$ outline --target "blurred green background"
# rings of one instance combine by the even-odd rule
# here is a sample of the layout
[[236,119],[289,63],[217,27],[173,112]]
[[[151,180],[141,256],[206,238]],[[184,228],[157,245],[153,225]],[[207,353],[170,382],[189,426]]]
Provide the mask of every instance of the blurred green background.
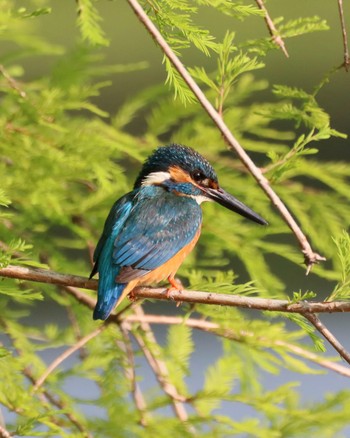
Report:
[[[289,19],[317,15],[327,20],[330,30],[288,39],[286,45],[290,57],[287,59],[280,50],[271,51],[266,58],[266,67],[253,73],[258,78],[266,78],[272,83],[289,85],[302,88],[309,92],[324,79],[330,70],[343,62],[343,46],[337,2],[330,2],[326,0],[310,0],[294,2],[280,0],[267,3],[271,18],[283,16]],[[162,54],[136,17],[127,3],[121,0],[98,2],[98,9],[103,17],[102,26],[110,43],[110,47],[96,49],[96,53],[104,54],[107,64],[130,64],[145,61],[149,66],[144,70],[111,76],[112,85],[102,90],[97,102],[104,109],[113,114],[117,111],[120,104],[146,87],[165,82],[166,74],[162,64]],[[319,103],[331,116],[332,127],[342,132],[350,133],[349,118],[350,75],[342,69],[331,76],[330,83],[323,87],[318,97]],[[79,35],[76,25],[75,2],[52,0],[53,13],[39,18],[42,33],[50,42],[73,48]],[[207,28],[220,40],[227,30],[235,31],[237,44],[250,38],[263,37],[267,35],[267,29],[263,20],[257,17],[241,22],[219,13],[214,13],[212,8],[201,7],[197,22]],[[187,66],[202,65],[206,67],[214,66],[214,60],[205,56],[198,51],[189,49],[183,52],[183,61]],[[25,60],[26,74],[30,77],[38,77],[50,68],[56,60],[45,57],[40,64],[36,57],[35,64]],[[340,143],[344,146],[344,140],[331,139],[328,145],[326,140],[320,147],[321,156],[344,159],[344,147],[340,149],[336,147]],[[350,23],[350,5],[344,3],[345,18]],[[261,93],[261,99],[265,98],[269,91]],[[18,6],[23,6],[25,2],[17,0]]]

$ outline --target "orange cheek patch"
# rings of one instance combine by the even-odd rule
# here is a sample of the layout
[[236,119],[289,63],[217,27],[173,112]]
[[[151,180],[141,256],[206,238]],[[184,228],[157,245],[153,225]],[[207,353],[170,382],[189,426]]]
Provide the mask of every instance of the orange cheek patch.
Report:
[[172,179],[177,182],[189,182],[193,183],[192,179],[191,179],[190,175],[177,166],[172,166],[169,168],[169,172],[170,174]]

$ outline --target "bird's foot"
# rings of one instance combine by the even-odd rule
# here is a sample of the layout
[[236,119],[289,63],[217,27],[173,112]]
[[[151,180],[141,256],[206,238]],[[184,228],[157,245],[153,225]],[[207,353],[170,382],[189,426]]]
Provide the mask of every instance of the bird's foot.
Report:
[[128,298],[132,303],[137,301],[137,298],[135,294],[135,289],[133,289],[129,292],[128,297]]
[[[173,299],[172,294],[174,292],[179,292],[181,293],[184,288],[180,280],[176,279],[173,277],[169,276],[168,279],[170,286],[166,291],[166,295],[168,299]],[[180,301],[178,301],[176,305],[177,305],[177,307],[181,305],[183,303]]]

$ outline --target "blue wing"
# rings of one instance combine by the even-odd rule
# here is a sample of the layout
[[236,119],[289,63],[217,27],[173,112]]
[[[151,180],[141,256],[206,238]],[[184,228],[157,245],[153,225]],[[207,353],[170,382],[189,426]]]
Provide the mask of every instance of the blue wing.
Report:
[[116,278],[120,271],[120,266],[113,263],[112,255],[114,242],[129,215],[132,208],[132,202],[133,198],[132,194],[127,194],[116,202],[113,206],[106,220],[103,232],[94,253],[94,260],[95,264],[91,273],[90,278],[99,271],[98,294],[98,298],[96,306],[94,310],[93,318],[105,320],[113,309],[118,299],[122,293],[126,285],[125,283],[117,283]]
[[123,267],[116,280],[127,282],[144,275],[162,265],[176,255],[179,251],[193,240],[201,224],[202,216],[201,208],[194,199],[172,194],[159,187],[142,187],[131,212],[114,243],[113,259],[114,263]]
[[193,240],[201,224],[202,216],[201,210],[195,199],[175,195],[166,191],[162,187],[148,186],[137,189],[126,195],[114,204],[106,221],[103,233],[99,241],[94,254],[95,264],[91,276],[99,271],[98,301],[94,313],[94,319],[106,319],[121,295],[127,283],[134,279],[141,277],[165,263]]

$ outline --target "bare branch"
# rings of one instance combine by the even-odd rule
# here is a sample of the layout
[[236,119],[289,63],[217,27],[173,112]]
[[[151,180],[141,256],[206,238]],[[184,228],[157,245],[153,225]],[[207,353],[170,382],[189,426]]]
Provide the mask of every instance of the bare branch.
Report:
[[[342,346],[318,319],[314,314],[319,313],[331,313],[350,312],[350,301],[318,302],[305,302],[291,303],[287,300],[272,299],[225,294],[186,290],[180,291],[173,290],[170,299],[176,302],[185,302],[202,304],[219,305],[260,310],[278,312],[297,313],[302,315],[307,318],[334,347],[345,360],[350,362],[350,356]],[[0,270],[0,276],[62,285],[60,286],[65,286],[65,290],[72,295],[80,302],[90,308],[94,308],[95,300],[79,290],[76,287],[97,290],[97,281],[78,276],[61,274],[52,271],[35,268],[22,267],[10,265]],[[165,300],[169,300],[166,288],[149,288],[144,287],[136,288],[133,292],[134,298],[145,298]],[[110,320],[120,321],[122,313],[111,315]],[[70,287],[72,283],[74,287]]]
[[106,328],[106,325],[101,325],[95,330],[82,338],[75,344],[66,350],[61,354],[49,365],[45,371],[36,381],[33,390],[36,391],[39,389],[51,373],[65,360],[75,352],[84,346],[85,344],[98,335]]
[[[39,397],[43,396],[53,405],[60,409],[63,413],[74,426],[82,433],[84,437],[88,438],[92,438],[92,434],[88,431],[85,428],[79,421],[71,411],[71,409],[67,409],[66,403],[59,398],[55,394],[55,396],[45,389],[44,389],[42,393],[37,395]],[[27,368],[23,370],[24,375],[31,381],[31,383],[34,385],[36,381],[31,371]]]
[[[219,305],[278,312],[298,313],[304,315],[306,311],[309,313],[337,313],[350,312],[350,301],[318,302],[308,302],[291,303],[287,300],[273,299],[235,295],[186,290],[180,291],[175,291],[171,292],[170,301],[215,305]],[[80,302],[90,308],[94,308],[95,304],[95,299],[76,288],[79,287],[92,290],[97,290],[97,280],[90,280],[84,277],[57,273],[57,272],[35,268],[23,267],[10,265],[5,268],[0,269],[0,276],[45,283],[56,284],[65,286],[65,290],[76,298]],[[153,288],[143,287],[141,288],[136,288],[133,292],[134,297],[140,299],[150,298],[149,299],[169,300],[166,292],[167,288]]]
[[146,403],[142,393],[140,387],[136,381],[135,364],[134,355],[129,336],[129,331],[126,323],[119,323],[119,327],[123,336],[123,341],[118,343],[119,347],[125,352],[128,362],[128,366],[124,367],[124,372],[127,378],[131,384],[131,390],[136,408],[137,408],[140,414],[140,424],[144,427],[146,427],[148,422],[147,419],[147,414]]
[[[45,389],[43,389],[41,393],[35,394],[46,403],[48,402],[57,407],[58,409],[62,410],[62,414],[81,432],[84,437],[88,438],[92,438],[91,434],[81,423],[72,412],[71,409],[67,409],[66,403],[56,395],[55,396]],[[27,367],[23,369],[23,373],[34,386],[36,380],[31,370]],[[60,424],[57,419],[51,417],[51,421],[58,425]],[[7,327],[5,319],[1,319],[1,323],[5,328]],[[23,354],[21,350],[16,346],[16,350],[19,356]],[[14,412],[21,413],[17,408]],[[51,405],[48,409],[52,410]],[[11,339],[13,337],[8,333]]]
[[255,0],[259,8],[263,11],[265,15],[264,18],[273,41],[280,47],[286,57],[289,58],[289,55],[286,49],[284,41],[280,35],[279,34],[268,12],[263,0]]
[[[172,316],[145,314],[141,317],[133,314],[127,316],[122,320],[132,323],[146,322],[149,324],[161,324],[172,325],[183,324],[189,327],[214,334],[220,336],[237,341],[240,341],[242,338],[256,336],[253,332],[249,332],[240,330],[237,334],[230,330],[226,330],[222,331],[220,325],[214,322],[202,319],[177,317],[178,316]],[[308,350],[293,344],[279,340],[271,341],[262,336],[258,338],[262,342],[268,342],[267,347],[279,346],[288,350],[295,355],[307,359],[324,368],[328,369],[346,377],[350,377],[350,370],[349,368],[326,359]]]
[[241,161],[249,171],[269,198],[274,206],[278,209],[281,215],[297,239],[304,255],[308,273],[313,265],[321,261],[325,260],[325,258],[313,251],[307,238],[285,205],[275,192],[270,186],[269,182],[258,167],[254,163],[235,137],[233,135],[218,112],[214,108],[198,85],[194,80],[178,57],[176,55],[138,2],[137,0],[127,0],[136,15],[141,22],[160,47],[163,52],[181,76],[195,96],[203,108],[211,118],[224,137],[230,149],[235,151]]
[[317,315],[306,312],[303,316],[308,319],[314,326],[323,336],[334,348],[346,362],[350,364],[350,355],[347,351],[343,346],[320,320]]
[[[170,382],[168,369],[164,361],[161,360],[159,351],[153,351],[157,349],[158,345],[151,328],[147,322],[141,321],[140,326],[147,343],[144,342],[143,336],[135,332],[132,333],[143,352],[157,379],[163,390],[171,399],[174,411],[180,421],[185,422],[188,420],[188,415],[183,404],[186,400],[186,398],[179,394],[175,386]],[[134,311],[136,315],[142,318],[144,316],[144,312],[140,306],[135,306]],[[148,345],[153,345],[151,350]],[[189,429],[193,432],[192,428]]]
[[1,425],[0,426],[0,438],[12,438],[13,435],[9,434],[11,433],[9,432]]
[[347,37],[347,32],[346,28],[344,12],[343,7],[343,0],[338,0],[338,6],[341,24],[344,52],[344,61],[343,65],[347,71],[349,70],[350,62],[349,51]]
[[333,362],[330,360],[324,359],[318,355],[312,352],[295,345],[279,340],[276,340],[274,344],[279,345],[287,349],[296,355],[300,356],[313,362],[324,368],[328,369],[346,377],[350,377],[350,369],[340,364]]
[[0,64],[0,72],[5,79],[8,83],[10,87],[16,91],[22,98],[26,98],[26,93],[25,91],[21,89],[16,80],[11,76],[10,75],[2,64]]
[[23,267],[10,265],[5,268],[0,269],[0,276],[6,277],[32,281],[37,282],[54,284],[58,285],[67,286],[79,287],[84,289],[97,290],[97,281],[74,275],[65,274],[61,274],[53,271],[37,268],[30,267],[30,268]]
[[[69,286],[68,282],[66,286],[63,285],[65,291],[74,297],[77,301],[91,309],[94,309],[96,302],[96,300],[80,290],[78,287]],[[97,281],[93,279],[94,283],[91,289],[93,290],[97,290]],[[76,277],[80,279],[83,277]],[[81,283],[84,284],[84,281]],[[83,286],[79,286],[82,287],[83,289]],[[1,269],[0,272],[1,274]]]

